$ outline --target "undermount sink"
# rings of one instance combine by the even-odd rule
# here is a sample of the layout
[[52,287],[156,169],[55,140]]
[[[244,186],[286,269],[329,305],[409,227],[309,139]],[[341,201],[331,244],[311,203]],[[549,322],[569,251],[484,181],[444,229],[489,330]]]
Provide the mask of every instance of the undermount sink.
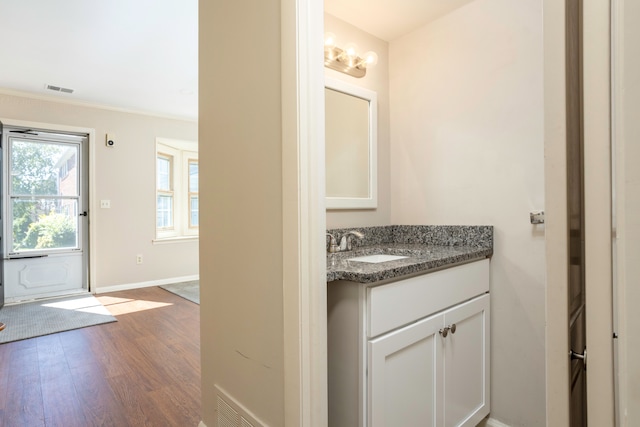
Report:
[[352,261],[370,263],[380,263],[408,258],[408,256],[393,255],[387,254],[373,254],[375,255],[370,255],[357,257],[353,258],[349,258],[348,261]]

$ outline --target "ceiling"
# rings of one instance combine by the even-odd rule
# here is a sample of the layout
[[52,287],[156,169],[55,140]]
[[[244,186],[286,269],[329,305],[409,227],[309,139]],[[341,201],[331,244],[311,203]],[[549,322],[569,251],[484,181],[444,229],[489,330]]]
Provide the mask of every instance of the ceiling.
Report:
[[[17,91],[190,120],[197,120],[198,64],[198,0],[0,0],[0,41],[0,90]],[[327,12],[377,37],[388,41],[407,33],[473,0],[324,0]],[[47,90],[46,84],[74,90],[71,94]]]
[[448,13],[473,1],[474,0],[325,0],[325,11],[330,14],[359,28],[385,41],[391,41],[416,29]]
[[[187,119],[197,119],[198,0],[0,0],[0,41],[0,88],[97,104]],[[73,89],[72,95],[45,89],[46,84]]]

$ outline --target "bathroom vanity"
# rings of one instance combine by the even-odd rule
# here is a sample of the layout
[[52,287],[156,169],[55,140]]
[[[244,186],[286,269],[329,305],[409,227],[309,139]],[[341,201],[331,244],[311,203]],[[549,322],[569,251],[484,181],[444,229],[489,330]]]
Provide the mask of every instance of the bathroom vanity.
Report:
[[[466,234],[458,227],[390,226],[359,229],[366,236],[353,251],[328,255],[328,316],[329,426],[407,426],[476,426],[490,411],[489,359],[490,337],[489,258],[492,253],[492,227],[471,227]],[[334,230],[339,235],[347,230]]]

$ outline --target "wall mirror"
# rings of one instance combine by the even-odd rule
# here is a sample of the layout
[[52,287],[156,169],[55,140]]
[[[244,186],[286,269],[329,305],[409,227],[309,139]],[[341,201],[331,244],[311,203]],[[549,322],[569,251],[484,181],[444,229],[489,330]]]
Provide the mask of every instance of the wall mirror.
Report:
[[325,136],[326,176],[326,209],[368,209],[377,207],[377,96],[375,92],[334,79],[325,78]]

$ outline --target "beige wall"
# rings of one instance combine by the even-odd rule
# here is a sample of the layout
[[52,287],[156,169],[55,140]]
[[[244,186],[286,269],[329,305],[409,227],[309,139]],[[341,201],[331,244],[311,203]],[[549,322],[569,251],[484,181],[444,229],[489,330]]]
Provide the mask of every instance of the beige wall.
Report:
[[545,266],[544,227],[529,224],[529,211],[544,208],[542,8],[538,0],[478,0],[390,43],[391,143],[391,222],[411,224],[489,224],[495,227],[491,277],[492,335],[491,416],[511,426],[545,426]]
[[199,147],[199,160],[204,166],[200,173],[201,210],[208,213],[201,218],[200,250],[202,386],[203,424],[216,426],[216,385],[224,390],[226,400],[233,399],[267,425],[284,426],[283,216],[282,117],[281,111],[280,0],[257,0],[238,2],[212,2],[201,0],[199,7],[200,48],[199,65],[199,129],[200,139],[208,142]]
[[[142,283],[159,280],[194,276],[198,274],[198,242],[153,245],[151,240],[155,238],[155,137],[197,141],[197,124],[192,122],[69,104],[0,93],[0,117],[15,120],[46,123],[95,129],[95,168],[90,172],[95,178],[95,193],[90,195],[93,200],[110,199],[111,209],[101,209],[94,203],[89,220],[95,224],[95,235],[91,236],[95,250],[95,281],[92,285],[98,292],[101,288]],[[104,144],[106,132],[117,135],[116,147],[108,148]],[[143,254],[144,262],[140,265],[136,264],[136,254]]]
[[379,57],[378,64],[368,70],[366,76],[362,78],[356,78],[325,67],[325,76],[344,81],[376,92],[378,97],[378,208],[362,210],[327,210],[327,228],[340,228],[369,226],[390,224],[390,183],[389,102],[388,43],[373,36],[329,14],[325,14],[325,31],[334,33],[338,40],[338,48],[349,42],[354,42],[359,46],[361,53],[371,50],[375,51]]

